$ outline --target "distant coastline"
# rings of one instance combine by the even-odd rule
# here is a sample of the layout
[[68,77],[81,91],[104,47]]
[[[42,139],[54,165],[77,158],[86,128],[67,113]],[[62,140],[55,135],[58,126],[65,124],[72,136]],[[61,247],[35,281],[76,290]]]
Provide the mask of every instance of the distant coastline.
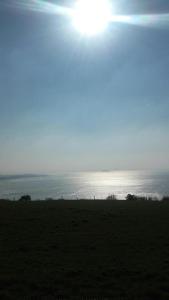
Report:
[[0,180],[11,180],[16,179],[29,178],[44,177],[49,176],[47,175],[31,174],[18,174],[14,175],[0,175]]

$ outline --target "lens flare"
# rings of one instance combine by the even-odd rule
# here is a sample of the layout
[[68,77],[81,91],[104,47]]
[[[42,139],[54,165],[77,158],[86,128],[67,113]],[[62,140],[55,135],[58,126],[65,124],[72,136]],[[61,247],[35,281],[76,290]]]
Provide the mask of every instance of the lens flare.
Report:
[[51,2],[40,0],[12,0],[12,3],[10,0],[6,0],[4,5],[2,6],[7,6],[13,8],[21,10],[25,10],[43,13],[49,14],[62,15],[70,15],[72,10],[72,9],[67,7],[51,3]]
[[142,26],[154,28],[162,28],[169,29],[169,13],[162,13],[130,15],[116,15],[112,9],[111,0],[74,0],[75,5],[71,7],[68,7],[56,4],[49,1],[41,0],[6,0],[0,3],[0,7],[8,7],[13,9],[33,11],[39,13],[58,15],[68,17],[71,22],[73,22],[74,27],[81,33],[85,35],[91,36],[99,33],[104,31],[110,23],[120,23],[132,25],[137,26]]
[[153,28],[169,28],[169,13],[162,13],[158,14],[152,14],[128,15],[120,15],[112,16],[111,22],[124,23],[131,25],[142,26]]

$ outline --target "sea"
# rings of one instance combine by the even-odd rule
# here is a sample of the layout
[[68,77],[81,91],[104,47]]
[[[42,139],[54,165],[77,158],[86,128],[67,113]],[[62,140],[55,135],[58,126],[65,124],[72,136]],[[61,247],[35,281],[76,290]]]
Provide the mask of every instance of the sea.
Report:
[[164,196],[169,196],[169,171],[118,171],[103,171],[99,172],[82,172],[46,175],[33,175],[29,174],[19,175],[0,175],[0,199],[18,200],[23,195],[31,195],[32,200],[59,199],[92,199],[105,199],[110,195],[116,195],[117,199],[121,200],[125,199],[126,195],[130,193],[134,195],[151,197],[160,199]]

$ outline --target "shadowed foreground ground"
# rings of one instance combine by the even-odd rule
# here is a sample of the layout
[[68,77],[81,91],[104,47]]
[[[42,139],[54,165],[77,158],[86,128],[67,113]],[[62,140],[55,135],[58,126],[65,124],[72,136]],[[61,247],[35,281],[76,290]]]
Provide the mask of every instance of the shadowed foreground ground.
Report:
[[52,299],[136,299],[149,300],[169,299],[169,203],[149,202],[105,201],[57,201],[22,203],[16,202],[0,201],[0,299]]

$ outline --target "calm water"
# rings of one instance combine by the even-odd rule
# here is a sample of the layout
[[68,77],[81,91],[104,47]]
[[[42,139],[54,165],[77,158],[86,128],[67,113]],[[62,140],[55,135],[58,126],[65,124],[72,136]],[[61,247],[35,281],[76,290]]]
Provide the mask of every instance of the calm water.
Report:
[[30,194],[33,199],[44,199],[48,197],[54,198],[56,199],[62,197],[68,199],[84,198],[91,199],[95,197],[101,199],[105,198],[111,194],[115,194],[120,199],[124,199],[129,192],[138,195],[142,195],[158,197],[160,198],[165,195],[169,195],[169,172],[154,172],[132,171],[114,171],[112,172],[89,172],[54,175],[42,176],[0,176],[0,198],[17,199],[24,194]]

